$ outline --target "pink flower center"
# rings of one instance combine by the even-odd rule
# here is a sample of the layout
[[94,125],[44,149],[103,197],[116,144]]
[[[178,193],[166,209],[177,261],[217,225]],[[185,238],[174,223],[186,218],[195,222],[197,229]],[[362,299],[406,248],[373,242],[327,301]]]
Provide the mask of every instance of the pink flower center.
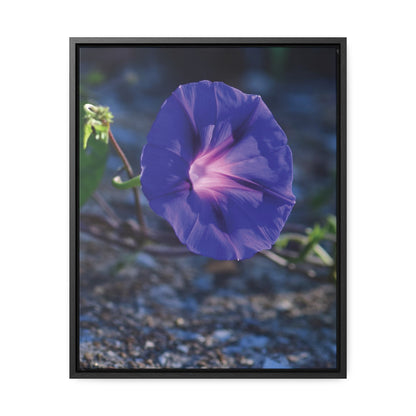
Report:
[[189,176],[193,186],[193,188],[198,194],[202,195],[207,193],[212,195],[218,189],[232,186],[231,182],[230,173],[225,157],[215,157],[212,152],[207,154],[197,157],[190,167]]

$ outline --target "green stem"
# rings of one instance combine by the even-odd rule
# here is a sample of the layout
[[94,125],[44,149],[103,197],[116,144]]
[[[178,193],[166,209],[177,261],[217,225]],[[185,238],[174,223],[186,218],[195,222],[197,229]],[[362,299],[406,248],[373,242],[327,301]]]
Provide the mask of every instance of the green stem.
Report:
[[[126,156],[113,135],[109,127],[108,133],[110,140],[116,151],[123,163],[125,169],[130,179],[134,179],[134,174],[131,166]],[[146,233],[146,227],[141,207],[140,202],[140,198],[139,191],[137,187],[133,187],[132,190],[134,196],[136,211],[136,216],[139,223],[142,229],[143,233]]]
[[117,188],[117,189],[124,190],[129,189],[133,187],[140,186],[140,178],[141,177],[137,176],[131,179],[127,180],[123,182],[119,175],[113,178],[112,182],[113,186]]

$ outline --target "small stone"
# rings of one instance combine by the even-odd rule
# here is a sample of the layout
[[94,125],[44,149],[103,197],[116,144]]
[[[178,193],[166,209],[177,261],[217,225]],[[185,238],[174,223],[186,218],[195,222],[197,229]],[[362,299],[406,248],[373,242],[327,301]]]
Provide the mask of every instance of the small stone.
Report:
[[218,330],[217,330],[212,333],[212,337],[216,340],[220,342],[224,342],[228,340],[232,335],[231,331],[226,329],[220,329]]
[[184,353],[184,354],[188,354],[189,350],[189,347],[186,345],[178,345],[177,347],[177,351],[178,350]]
[[176,291],[170,286],[166,284],[162,284],[157,286],[153,287],[149,290],[149,296],[152,298],[159,299],[163,299],[176,298]]
[[146,253],[140,252],[136,257],[136,263],[139,265],[145,266],[145,267],[153,269],[157,268],[158,266],[157,262],[156,262],[152,256]]
[[247,358],[243,357],[240,361],[241,364],[243,365],[252,366],[254,364],[254,360],[250,358]]
[[151,300],[159,304],[172,309],[182,309],[183,305],[182,301],[178,298],[177,293],[174,288],[167,284],[162,284],[151,288],[148,293]]
[[168,352],[166,352],[159,356],[158,360],[160,364],[164,367],[168,362],[170,358],[170,353]]
[[177,318],[175,321],[175,325],[179,327],[183,327],[185,324],[185,322],[183,318],[181,317]]
[[239,354],[241,355],[245,353],[241,347],[242,346],[236,345],[232,345],[224,348],[223,347],[223,352],[228,355],[234,355]]
[[93,341],[94,339],[93,335],[91,331],[87,329],[81,329],[80,334],[80,344],[85,343]]
[[155,323],[155,322],[152,316],[146,316],[144,320],[144,324],[149,327],[154,327]]
[[93,357],[91,353],[89,352],[85,352],[84,354],[84,358],[89,361],[92,361]]
[[184,365],[188,359],[187,357],[181,356],[170,352],[166,352],[159,356],[158,360],[162,367],[176,368],[180,368],[184,366]]
[[286,357],[282,356],[273,359],[267,358],[266,358],[263,364],[263,369],[280,369],[291,368],[290,364]]
[[282,300],[278,302],[277,307],[278,310],[283,311],[288,311],[293,308],[293,304],[291,300],[287,299],[282,299]]
[[208,292],[213,290],[214,284],[214,279],[213,275],[209,274],[203,274],[198,276],[193,279],[193,284],[195,288],[199,291],[204,292]]
[[288,360],[295,363],[306,359],[309,357],[309,353],[305,352],[302,352],[298,354],[292,354],[287,356]]
[[240,346],[243,348],[264,348],[270,340],[264,336],[248,335],[241,338],[240,342]]
[[155,347],[155,345],[152,341],[148,340],[147,340],[144,347],[146,349],[150,349]]
[[181,329],[172,328],[169,332],[174,338],[172,339],[175,339],[185,341],[196,341],[201,343],[205,342],[205,337],[202,335],[194,332],[188,331]]

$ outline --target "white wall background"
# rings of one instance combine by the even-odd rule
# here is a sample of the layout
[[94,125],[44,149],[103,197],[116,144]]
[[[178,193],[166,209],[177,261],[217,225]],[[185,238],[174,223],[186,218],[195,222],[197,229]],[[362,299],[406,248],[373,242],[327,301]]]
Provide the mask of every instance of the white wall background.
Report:
[[[197,1],[146,2],[91,0],[64,2],[40,1],[3,2],[1,16],[0,115],[1,232],[0,371],[3,384],[0,390],[0,409],[3,415],[100,415],[161,414],[218,415],[237,414],[343,415],[385,412],[401,415],[415,414],[415,312],[415,180],[416,154],[415,21],[410,1],[362,1],[358,2],[310,1]],[[348,380],[68,380],[68,266],[69,167],[68,150],[68,40],[70,36],[251,36],[255,37],[348,36],[348,207],[349,211],[348,324]]]

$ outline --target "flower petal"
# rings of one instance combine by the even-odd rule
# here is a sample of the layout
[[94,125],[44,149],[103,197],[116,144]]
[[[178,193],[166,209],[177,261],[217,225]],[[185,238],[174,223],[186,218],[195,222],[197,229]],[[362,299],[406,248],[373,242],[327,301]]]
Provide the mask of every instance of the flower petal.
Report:
[[[217,106],[217,123],[225,122],[230,125],[233,134],[235,137],[243,126],[249,122],[254,113],[256,112],[260,99],[258,95],[245,94],[240,91],[221,82],[213,82]],[[217,131],[211,144],[210,148],[214,148],[228,137],[226,135],[222,135]]]
[[192,160],[195,155],[198,141],[193,122],[179,101],[172,95],[164,102],[152,126],[147,138],[149,144],[152,144],[169,150],[187,161]]
[[196,221],[198,214],[190,204],[188,201],[190,198],[192,192],[188,189],[184,189],[184,190],[170,194],[166,194],[155,198],[149,201],[149,203],[154,212],[166,219],[172,226],[177,236],[182,243],[186,243],[185,242]]
[[[194,131],[199,133],[199,151],[202,152],[214,148],[230,137],[231,133],[238,130],[245,122],[249,120],[258,107],[260,96],[245,94],[240,91],[221,82],[202,81],[197,83],[191,83],[179,86],[173,94],[182,105],[193,125]],[[209,126],[215,126],[214,134],[208,136],[203,132]]]
[[161,148],[152,144],[147,144],[143,150],[141,163],[142,169],[141,179],[143,192],[149,200],[164,195],[170,195],[185,190],[189,190],[191,187],[188,174],[189,170],[189,164],[183,159],[170,150]]
[[217,119],[217,106],[213,83],[209,81],[202,81],[198,83],[191,83],[179,86],[172,94],[182,106],[193,126],[195,132],[198,132],[205,127],[211,125],[215,126]]
[[223,165],[232,176],[238,177],[246,181],[253,182],[270,191],[288,199],[294,202],[295,198],[292,192],[292,154],[290,148],[286,145],[277,147],[273,150],[267,151],[260,141],[249,135],[247,135],[228,151],[223,157]]
[[188,248],[193,252],[214,258],[220,260],[230,260],[236,258],[236,250],[230,238],[224,229],[225,225],[223,216],[215,202],[210,199],[201,199],[196,192],[192,192],[188,198],[188,202],[194,211],[198,213],[192,228],[186,238],[185,242]]
[[[294,205],[273,196],[260,194],[257,190],[257,196],[253,204],[253,191],[237,189],[225,193],[217,192],[208,198],[199,196],[196,192],[190,192],[187,202],[192,208],[192,212],[198,212],[197,217],[191,231],[187,225],[187,232],[182,235],[186,240],[181,239],[191,251],[220,260],[226,260],[235,259],[242,260],[250,257],[259,251],[270,248],[277,239]],[[191,218],[188,213],[187,219]]]
[[294,205],[271,195],[263,194],[263,199],[261,204],[256,207],[246,201],[241,199],[237,194],[232,193],[222,200],[221,207],[227,226],[227,232],[236,249],[237,258],[242,259],[249,258],[257,252],[266,249],[270,249],[279,236],[282,229]]
[[242,128],[240,132],[240,136],[237,140],[241,139],[245,136],[253,136],[258,141],[262,148],[262,152],[272,151],[276,150],[276,148],[287,144],[287,138],[284,132],[274,118],[274,117],[266,105],[260,97],[255,111],[252,113],[251,117]]

